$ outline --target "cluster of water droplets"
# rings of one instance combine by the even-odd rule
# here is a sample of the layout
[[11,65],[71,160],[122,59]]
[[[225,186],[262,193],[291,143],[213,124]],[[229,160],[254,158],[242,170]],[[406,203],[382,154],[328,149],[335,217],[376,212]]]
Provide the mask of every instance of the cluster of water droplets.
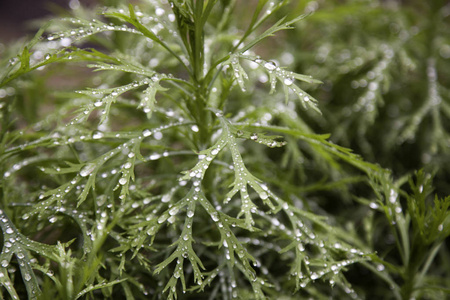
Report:
[[[292,93],[296,95],[305,107],[307,106],[317,110],[316,103],[317,101],[310,95],[303,90],[296,84],[296,80],[299,80],[310,83],[319,83],[319,81],[315,80],[310,76],[295,73],[291,71],[286,70],[280,67],[273,61],[266,61],[258,57],[242,55],[238,55],[237,57],[243,58],[248,60],[253,63],[253,68],[260,66],[269,76],[268,80],[270,83],[270,93],[273,93],[276,89],[277,81],[282,83],[285,96],[287,102],[289,98],[289,94]],[[236,58],[232,57],[231,62],[236,61]],[[259,80],[264,83],[267,79]],[[239,77],[238,80],[239,83]]]
[[59,40],[62,47],[69,47],[72,43],[88,37],[101,32],[114,31],[129,32],[135,34],[143,34],[135,29],[129,27],[125,25],[118,26],[111,23],[110,24],[106,24],[98,20],[93,19],[92,21],[88,21],[74,18],[63,18],[62,20],[73,24],[80,27],[56,33],[50,34],[46,37],[48,41],[52,41]]
[[235,56],[231,58],[231,67],[233,74],[234,78],[236,78],[237,82],[241,88],[241,90],[245,92],[246,91],[244,82],[246,81],[244,80],[248,80],[248,76],[244,69],[242,67],[239,62],[239,56]]
[[[37,283],[33,280],[34,276],[31,264],[36,263],[36,259],[31,257],[29,250],[33,250],[34,252],[41,253],[41,249],[37,248],[36,245],[31,245],[31,241],[19,233],[14,225],[7,216],[4,211],[0,209],[0,227],[3,233],[3,248],[0,254],[0,265],[2,269],[0,272],[0,285],[10,285],[10,291],[14,291],[14,286],[8,277],[6,272],[14,272],[15,268],[9,265],[13,254],[15,254],[24,282],[30,294],[28,296],[31,298],[35,298],[38,294],[40,292]],[[14,293],[9,293],[14,299],[18,299]]]
[[227,140],[223,136],[215,145],[208,149],[201,151],[198,156],[199,162],[190,170],[186,172],[184,176],[180,178],[180,181],[189,180],[202,180],[206,171],[209,167],[211,163],[227,144]]
[[383,91],[381,87],[387,75],[385,74],[388,70],[388,68],[392,61],[394,55],[392,49],[388,48],[384,50],[384,58],[377,63],[374,68],[367,72],[365,77],[364,77],[359,80],[355,80],[351,82],[351,86],[355,89],[360,88],[364,88],[365,90],[363,94],[358,98],[357,102],[353,105],[353,110],[356,111],[370,112],[375,111],[378,102],[382,102],[381,100],[377,101],[377,99],[381,99]]
[[158,90],[162,91],[167,90],[159,84],[160,80],[164,77],[161,75],[155,75],[153,76],[152,76],[150,81],[148,81],[148,88],[142,93],[141,98],[139,105],[139,108],[142,108],[144,112],[150,116],[151,113],[154,108],[156,102],[156,98],[155,96]]
[[111,106],[114,102],[116,102],[119,96],[131,90],[136,89],[140,87],[145,85],[149,85],[153,80],[146,78],[145,79],[133,82],[129,84],[115,88],[101,88],[77,91],[77,93],[86,95],[96,99],[92,102],[90,102],[84,106],[83,112],[79,114],[67,125],[73,125],[81,123],[86,121],[92,112],[97,109],[102,108],[100,124],[102,124],[107,121],[109,114]]
[[[234,132],[236,137],[248,139],[258,143],[263,144],[271,148],[282,147],[286,145],[286,142],[277,140],[280,137],[276,136],[268,136],[262,133],[251,132],[244,130],[235,130]],[[271,119],[273,115],[269,114],[269,119]]]

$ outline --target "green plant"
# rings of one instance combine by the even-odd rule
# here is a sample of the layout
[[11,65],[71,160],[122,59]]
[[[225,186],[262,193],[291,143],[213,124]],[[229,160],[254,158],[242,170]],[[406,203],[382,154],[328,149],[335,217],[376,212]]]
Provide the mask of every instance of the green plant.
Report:
[[[0,295],[7,293],[14,299],[67,299],[124,298],[295,299],[301,296],[317,298],[362,298],[377,294],[403,299],[424,295],[424,289],[433,286],[437,297],[442,297],[447,279],[431,280],[430,266],[450,232],[449,197],[435,200],[434,205],[428,205],[432,180],[421,171],[417,173],[417,181],[410,180],[411,191],[404,187],[405,177],[394,181],[390,172],[329,141],[329,135],[317,135],[308,121],[322,118],[312,88],[321,82],[309,76],[292,72],[264,56],[264,48],[256,48],[273,35],[303,22],[306,16],[300,13],[284,16],[288,10],[299,11],[286,1],[261,1],[245,4],[232,0],[186,1],[153,1],[133,5],[108,5],[96,19],[91,11],[80,8],[72,12],[74,16],[48,23],[3,68],[0,86],[8,96],[1,105],[1,205],[2,251],[0,255]],[[379,253],[386,248],[377,242],[377,221],[391,227],[397,245],[386,253]],[[346,223],[330,205],[348,207],[355,211],[355,220]],[[373,272],[376,285],[372,287],[353,279],[358,272]],[[248,22],[240,23],[236,8],[244,15],[252,15]],[[361,231],[355,223],[359,218],[364,225]],[[401,262],[397,261],[393,252],[400,254]],[[61,82],[70,87],[57,89]]]

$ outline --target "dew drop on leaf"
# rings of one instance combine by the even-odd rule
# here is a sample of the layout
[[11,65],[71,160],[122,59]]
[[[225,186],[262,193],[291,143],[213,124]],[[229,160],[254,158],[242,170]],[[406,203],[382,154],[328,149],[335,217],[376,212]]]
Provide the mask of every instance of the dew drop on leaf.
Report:
[[169,210],[169,214],[172,216],[177,214],[179,210],[178,207],[173,207],[173,208]]
[[267,70],[272,71],[276,69],[276,65],[272,62],[266,62],[264,65],[264,66]]
[[219,217],[217,212],[213,212],[211,215],[212,220],[215,222],[219,221]]
[[159,132],[155,132],[154,137],[156,140],[161,140],[163,136],[163,134],[162,133],[158,131]]
[[87,165],[80,171],[80,176],[82,177],[86,177],[92,173],[95,169],[96,165],[92,163]]
[[369,207],[373,209],[377,209],[379,207],[377,203],[373,202],[372,201],[369,205]]
[[167,219],[167,221],[171,224],[173,224],[174,223],[176,219],[175,215],[172,216]]
[[150,155],[149,159],[152,160],[156,160],[160,158],[162,156],[158,154],[153,154],[151,155]]
[[119,184],[124,185],[127,183],[127,179],[122,177],[122,178],[119,179]]
[[289,86],[293,84],[293,79],[289,78],[285,78],[284,81],[283,81],[286,86]]
[[147,129],[145,129],[144,131],[143,129],[142,135],[145,137],[147,137],[151,135],[152,134],[151,130]]
[[160,224],[166,221],[168,217],[168,215],[164,215],[166,214],[163,215],[158,218],[158,223]]
[[166,194],[162,196],[161,201],[161,202],[166,203],[170,201],[171,197],[169,194]]
[[92,136],[93,139],[99,139],[103,138],[104,134],[103,133],[99,131],[95,131]]

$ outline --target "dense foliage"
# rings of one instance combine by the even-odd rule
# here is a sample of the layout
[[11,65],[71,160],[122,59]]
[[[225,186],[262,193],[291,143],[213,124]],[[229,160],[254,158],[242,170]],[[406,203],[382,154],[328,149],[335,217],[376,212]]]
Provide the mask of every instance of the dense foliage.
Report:
[[148,0],[129,3],[125,1],[104,1],[102,9],[73,6],[69,14],[44,25],[31,40],[4,49],[0,77],[0,229],[0,299],[300,299],[444,299],[450,291],[450,258],[447,238],[450,233],[450,121],[450,6],[442,0],[430,1],[334,0],[326,1]]

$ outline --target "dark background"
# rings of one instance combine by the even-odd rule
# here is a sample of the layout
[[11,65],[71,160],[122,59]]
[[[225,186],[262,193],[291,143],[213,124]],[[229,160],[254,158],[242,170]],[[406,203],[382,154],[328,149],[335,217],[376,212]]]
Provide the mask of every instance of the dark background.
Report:
[[95,4],[95,0],[16,0],[0,0],[0,42],[5,43],[5,44],[25,35],[32,35],[38,30],[31,25],[31,21],[49,16],[58,12],[70,9],[70,3],[72,2],[72,6],[78,2],[82,5]]

